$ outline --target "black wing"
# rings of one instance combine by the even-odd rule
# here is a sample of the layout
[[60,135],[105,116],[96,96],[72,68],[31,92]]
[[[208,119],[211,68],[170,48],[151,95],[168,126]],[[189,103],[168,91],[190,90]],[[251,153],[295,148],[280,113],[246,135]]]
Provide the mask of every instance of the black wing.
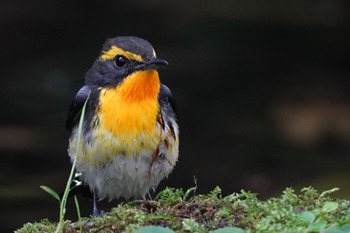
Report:
[[178,117],[178,113],[177,106],[176,102],[173,96],[171,91],[166,85],[162,84],[161,84],[159,96],[159,102],[162,109],[166,114],[176,118]]
[[91,90],[89,86],[83,86],[78,92],[69,107],[67,119],[66,124],[66,128],[71,131],[72,129],[76,124],[79,120],[82,109],[83,106]]
[[161,111],[161,113],[159,117],[160,122],[164,130],[165,124],[163,123],[166,123],[170,129],[172,133],[173,138],[177,141],[177,136],[175,133],[173,122],[174,121],[176,122],[178,117],[178,113],[176,103],[174,98],[169,88],[161,83],[161,86],[159,96],[159,100]]

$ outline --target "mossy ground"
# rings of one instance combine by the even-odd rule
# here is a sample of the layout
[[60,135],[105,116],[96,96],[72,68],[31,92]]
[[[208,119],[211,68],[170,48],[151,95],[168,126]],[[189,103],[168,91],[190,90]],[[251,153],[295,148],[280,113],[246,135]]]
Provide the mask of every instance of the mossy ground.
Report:
[[[258,199],[256,194],[242,190],[240,193],[236,193],[226,196],[221,196],[221,190],[217,187],[207,195],[194,195],[195,188],[185,191],[181,189],[167,188],[160,192],[154,200],[136,201],[120,205],[112,209],[111,212],[102,217],[83,218],[81,222],[74,222],[66,221],[64,232],[112,232],[174,232],[238,232],[299,232],[350,233],[350,201],[334,198],[335,189],[319,193],[311,187],[304,188],[297,194],[292,188],[287,188],[280,197],[267,199],[263,201]],[[16,233],[39,232],[54,232],[56,225],[46,220],[36,223],[27,223],[20,229]],[[160,226],[151,228],[144,226]]]

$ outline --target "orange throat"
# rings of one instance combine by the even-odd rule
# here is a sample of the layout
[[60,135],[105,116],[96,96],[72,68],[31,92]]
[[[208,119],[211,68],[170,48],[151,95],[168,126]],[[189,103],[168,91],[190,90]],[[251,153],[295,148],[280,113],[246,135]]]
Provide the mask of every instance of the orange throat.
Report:
[[98,110],[98,115],[100,119],[101,126],[108,131],[114,136],[121,140],[122,139],[130,141],[143,134],[147,137],[155,134],[157,117],[159,110],[158,96],[160,88],[160,83],[158,73],[156,70],[146,70],[144,71],[138,71],[131,74],[127,77],[119,84],[114,88],[106,89],[102,89],[100,93],[100,106]]

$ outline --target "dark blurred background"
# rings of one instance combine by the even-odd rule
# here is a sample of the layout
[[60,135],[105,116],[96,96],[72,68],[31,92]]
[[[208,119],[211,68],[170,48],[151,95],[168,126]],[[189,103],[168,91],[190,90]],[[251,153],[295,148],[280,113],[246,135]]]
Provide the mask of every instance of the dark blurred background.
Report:
[[[277,195],[288,185],[296,189],[312,185],[320,191],[340,186],[341,190],[336,196],[350,199],[350,82],[350,13],[350,2],[346,0],[306,0],[286,1],[234,0],[150,1],[34,0],[2,0],[0,4],[1,53],[0,72],[1,81],[0,148],[1,159],[0,176],[1,181],[0,194],[0,232],[12,231],[27,222],[48,218],[57,221],[59,208],[56,201],[38,187],[43,184],[62,191],[70,169],[70,163],[66,152],[68,133],[64,128],[67,108],[78,89],[82,86],[84,74],[96,58],[106,38],[121,35],[135,35],[149,40],[156,49],[158,56],[169,60],[170,66],[161,72],[161,80],[171,88],[178,102],[180,114],[181,137],[179,162],[169,179],[163,181],[157,191],[166,186],[188,188],[194,185],[193,176],[198,179],[198,193],[208,192],[218,185],[227,194],[245,189],[260,193],[261,199]],[[88,200],[80,199],[83,215],[90,215],[90,204]],[[68,218],[75,219],[73,204],[69,202]],[[108,206],[116,205],[116,200]]]

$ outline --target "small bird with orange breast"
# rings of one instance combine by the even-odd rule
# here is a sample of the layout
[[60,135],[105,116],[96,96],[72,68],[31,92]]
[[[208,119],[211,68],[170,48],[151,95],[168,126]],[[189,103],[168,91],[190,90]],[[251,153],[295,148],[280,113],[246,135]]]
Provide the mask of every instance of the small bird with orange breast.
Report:
[[[166,66],[168,62],[157,57],[152,45],[144,39],[126,36],[109,39],[105,42],[101,53],[85,76],[85,84],[77,93],[69,109],[67,123],[67,128],[71,131],[68,152],[72,161],[77,155],[76,171],[80,173],[83,183],[89,186],[94,195],[94,215],[98,214],[96,207],[96,199],[137,198],[144,198],[147,193],[158,185],[173,169],[178,159],[179,135],[175,102],[172,94],[168,87],[161,83],[158,74],[158,68]],[[78,125],[83,106],[87,98],[86,112],[84,116],[82,137],[77,149],[77,137]]]

